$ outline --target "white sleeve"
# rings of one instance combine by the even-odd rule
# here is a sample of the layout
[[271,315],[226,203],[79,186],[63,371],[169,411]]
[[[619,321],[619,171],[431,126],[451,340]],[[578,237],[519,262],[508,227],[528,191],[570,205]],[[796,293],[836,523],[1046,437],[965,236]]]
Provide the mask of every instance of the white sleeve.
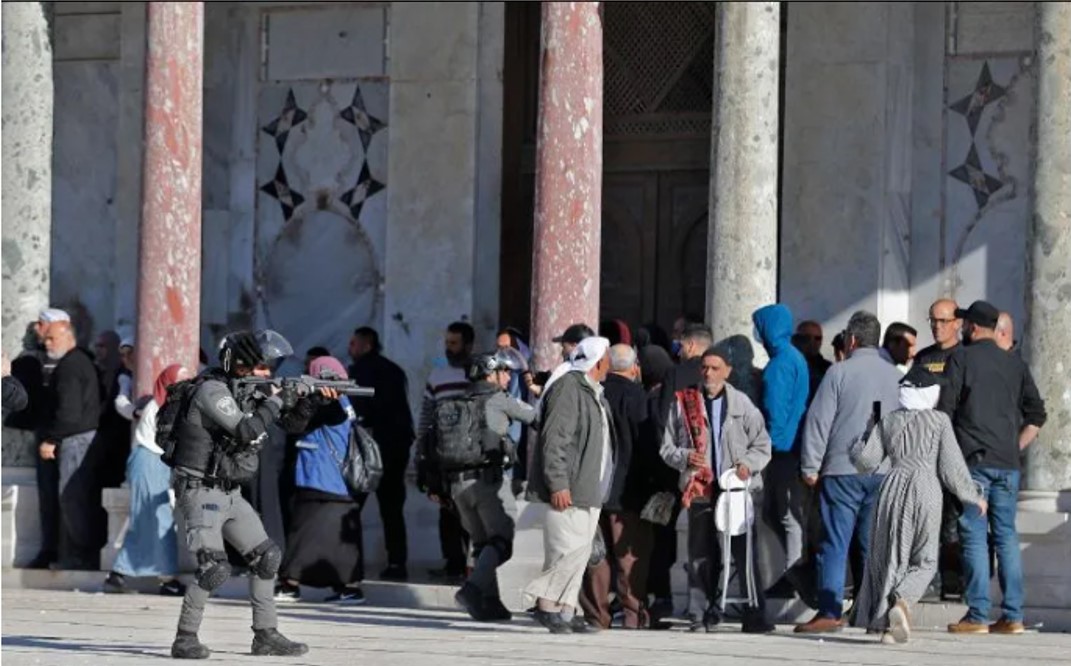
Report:
[[158,454],[163,454],[162,450],[156,443],[156,418],[159,408],[155,400],[150,400],[143,409],[141,416],[138,420],[134,430],[134,444],[138,446],[142,446]]
[[114,401],[114,405],[117,412],[127,420],[132,420],[136,407],[135,403],[131,400],[132,388],[132,384],[131,377],[125,374],[118,377],[119,391]]

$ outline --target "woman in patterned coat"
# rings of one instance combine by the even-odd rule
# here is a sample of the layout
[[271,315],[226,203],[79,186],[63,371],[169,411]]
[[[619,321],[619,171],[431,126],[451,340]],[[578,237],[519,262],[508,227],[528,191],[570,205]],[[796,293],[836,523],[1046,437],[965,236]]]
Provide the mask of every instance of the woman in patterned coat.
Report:
[[963,503],[978,507],[965,509],[986,512],[987,507],[970,476],[947,415],[934,410],[941,390],[935,376],[917,365],[900,381],[900,409],[887,415],[850,449],[853,462],[862,474],[890,468],[881,487],[872,525],[871,544],[853,624],[881,634],[883,643],[906,643],[910,633],[909,607],[918,601],[933,578],[937,564],[942,503],[942,484]]

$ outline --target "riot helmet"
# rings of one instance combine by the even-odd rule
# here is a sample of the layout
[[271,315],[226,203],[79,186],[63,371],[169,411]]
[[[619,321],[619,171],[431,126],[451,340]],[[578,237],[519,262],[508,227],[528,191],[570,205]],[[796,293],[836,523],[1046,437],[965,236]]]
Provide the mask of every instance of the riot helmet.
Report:
[[467,370],[467,376],[470,381],[477,381],[485,379],[498,370],[516,371],[522,369],[524,364],[523,358],[515,349],[511,349],[475,354],[470,360]]
[[272,364],[292,354],[293,350],[288,341],[280,334],[271,330],[262,330],[257,332],[239,331],[226,335],[220,344],[219,357],[222,369],[229,374],[235,374],[239,367],[252,369],[258,366]]

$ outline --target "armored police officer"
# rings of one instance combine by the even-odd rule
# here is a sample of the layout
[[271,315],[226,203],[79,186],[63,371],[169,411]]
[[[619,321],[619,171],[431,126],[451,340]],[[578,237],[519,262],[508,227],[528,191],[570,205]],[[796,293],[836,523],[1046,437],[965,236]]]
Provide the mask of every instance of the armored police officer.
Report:
[[[451,432],[437,417],[441,470],[451,499],[465,528],[472,537],[473,571],[454,598],[476,621],[511,620],[511,614],[501,601],[496,573],[496,569],[511,558],[517,510],[508,479],[504,479],[504,467],[512,458],[515,445],[507,436],[511,420],[531,425],[537,414],[532,407],[506,394],[512,371],[521,368],[509,349],[493,353],[477,354],[471,360],[466,373],[471,384],[466,398],[475,409],[475,421],[469,428],[472,442],[479,451],[465,463],[464,457],[451,454]],[[449,405],[438,408],[450,412]]]
[[224,539],[242,553],[250,568],[250,598],[253,611],[253,655],[293,656],[307,653],[307,645],[288,640],[278,631],[273,595],[274,579],[283,555],[279,547],[268,537],[259,516],[240,494],[239,483],[256,473],[260,446],[267,440],[267,426],[280,418],[281,411],[295,405],[297,397],[270,385],[268,392],[244,398],[240,407],[232,390],[232,382],[245,376],[270,376],[270,363],[293,353],[285,338],[273,331],[229,333],[219,350],[220,368],[210,368],[190,382],[172,427],[171,452],[166,447],[159,423],[157,437],[173,470],[172,482],[176,495],[176,509],[185,521],[187,546],[197,558],[196,585],[187,586],[172,652],[174,658],[207,659],[211,651],[199,641],[197,635],[208,596],[229,578],[231,570],[224,547]]

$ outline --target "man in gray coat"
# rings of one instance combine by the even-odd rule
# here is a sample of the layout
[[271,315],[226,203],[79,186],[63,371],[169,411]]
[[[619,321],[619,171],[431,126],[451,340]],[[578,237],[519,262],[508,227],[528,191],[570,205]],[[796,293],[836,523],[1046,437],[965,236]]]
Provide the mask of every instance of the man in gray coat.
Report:
[[544,527],[545,556],[543,573],[525,588],[525,597],[536,602],[535,618],[552,633],[585,633],[596,631],[576,611],[584,572],[589,560],[602,506],[610,492],[614,465],[613,429],[609,406],[604,398],[601,384],[610,369],[609,340],[601,337],[588,337],[580,342],[570,356],[572,368],[545,387],[539,445],[535,450],[529,474],[528,500],[550,503]]
[[819,488],[820,513],[823,527],[817,557],[818,612],[812,620],[796,627],[796,633],[822,633],[838,631],[844,626],[841,621],[845,571],[850,545],[854,537],[861,551],[862,561],[866,561],[872,512],[884,474],[883,468],[872,474],[859,474],[849,458],[849,450],[882,416],[898,409],[900,371],[882,357],[878,349],[881,327],[877,317],[869,312],[857,311],[851,318],[843,334],[849,359],[831,367],[824,378],[809,409],[804,428],[801,456],[801,472],[806,485]]
[[[727,345],[720,344],[702,354],[700,370],[703,384],[675,391],[659,452],[666,464],[680,472],[685,502],[688,507],[689,611],[693,619],[691,631],[711,630],[722,621],[718,605],[723,557],[721,541],[715,534],[715,502],[722,491],[717,480],[731,469],[741,481],[750,481],[750,491],[756,493],[762,489],[762,471],[771,459],[771,440],[765,428],[763,415],[744,393],[734,388],[727,381],[733,369],[730,363],[732,355]],[[743,614],[744,633],[769,633],[774,627],[766,621],[763,588],[752,551],[750,564],[757,593],[756,605]],[[746,591],[746,538],[738,535],[731,540],[732,559],[736,564],[739,586]],[[704,441],[699,441],[695,433],[700,433]]]

